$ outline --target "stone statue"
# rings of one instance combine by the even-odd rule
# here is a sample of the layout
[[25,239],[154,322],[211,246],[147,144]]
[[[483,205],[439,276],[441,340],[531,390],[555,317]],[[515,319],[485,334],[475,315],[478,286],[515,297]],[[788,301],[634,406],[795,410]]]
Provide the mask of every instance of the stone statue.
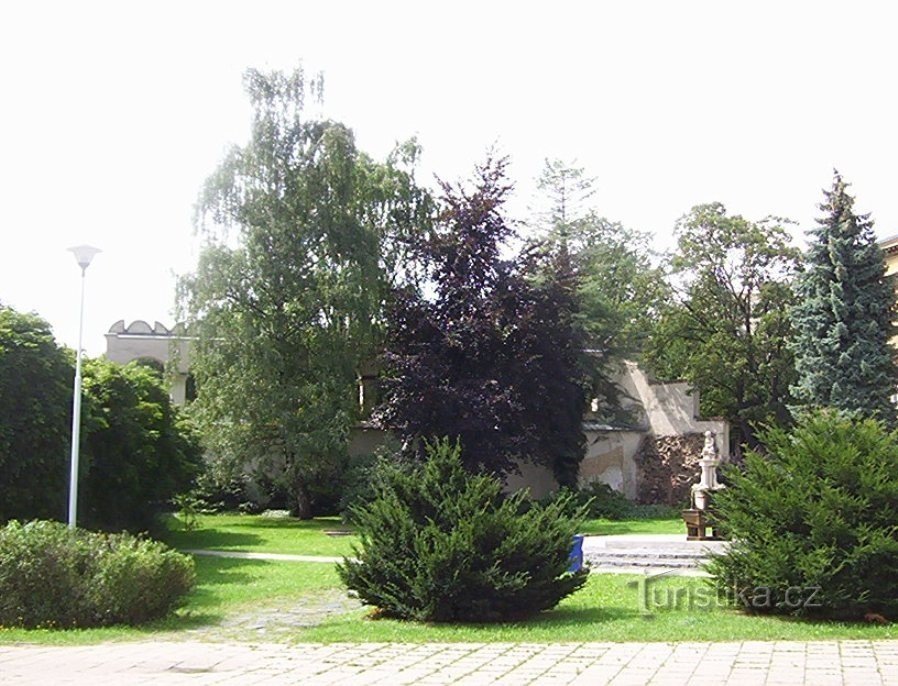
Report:
[[706,431],[704,445],[699,462],[701,469],[700,483],[693,485],[691,490],[694,510],[706,510],[709,492],[725,487],[718,482],[717,469],[720,463],[720,459],[716,444],[714,431]]

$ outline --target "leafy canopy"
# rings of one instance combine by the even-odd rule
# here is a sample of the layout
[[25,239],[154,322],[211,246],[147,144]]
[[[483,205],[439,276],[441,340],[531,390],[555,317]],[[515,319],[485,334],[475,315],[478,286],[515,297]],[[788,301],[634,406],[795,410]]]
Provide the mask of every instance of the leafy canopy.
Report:
[[[84,369],[78,523],[92,528],[116,531],[127,529],[135,532],[153,529],[155,516],[175,494],[188,489],[200,465],[200,449],[192,431],[176,410],[160,377],[151,369],[135,363],[123,366],[100,359],[84,361]],[[16,519],[65,519],[69,484],[69,461],[74,354],[56,344],[48,323],[35,314],[23,314],[7,307],[0,307],[0,522]]]
[[70,441],[73,356],[57,345],[48,323],[34,314],[25,314],[0,304],[0,522],[15,518],[64,518],[66,510],[67,470]]
[[439,220],[432,235],[422,236],[414,248],[429,280],[424,290],[410,287],[395,290],[385,356],[385,399],[376,416],[385,427],[394,430],[419,457],[423,457],[422,438],[445,436],[462,441],[464,464],[470,469],[505,474],[516,469],[518,459],[550,466],[564,483],[573,483],[583,451],[582,421],[588,378],[582,365],[582,334],[575,324],[576,302],[571,282],[564,271],[536,256],[502,259],[502,250],[515,233],[503,215],[503,205],[510,188],[505,176],[506,162],[490,160],[478,169],[471,189],[444,184]]
[[578,320],[586,336],[586,344],[592,352],[598,368],[608,368],[621,358],[639,355],[662,307],[668,300],[670,293],[663,271],[655,264],[648,234],[634,230],[600,216],[588,202],[595,192],[595,180],[588,177],[584,168],[559,160],[547,160],[537,185],[548,208],[537,215],[535,226],[538,243],[553,254],[564,255],[576,277],[576,295],[579,307]]
[[171,402],[167,387],[155,370],[137,362],[121,365],[101,359],[85,360],[83,385],[85,397],[83,409],[84,441],[81,464],[84,476],[79,497],[79,523],[86,527],[115,531],[123,529],[136,532],[156,529],[156,515],[168,508],[172,497],[189,489],[201,469],[202,455],[198,439],[192,426]]
[[198,388],[195,410],[212,454],[236,470],[256,469],[283,483],[297,516],[311,517],[310,485],[331,478],[345,458],[348,433],[357,413],[355,385],[360,363],[371,356],[379,338],[384,305],[391,283],[413,278],[414,264],[405,259],[408,236],[428,223],[429,197],[415,185],[410,167],[418,150],[413,143],[404,145],[384,163],[377,163],[357,149],[352,131],[338,122],[306,120],[302,115],[306,93],[319,94],[319,81],[307,81],[301,69],[289,74],[248,71],[244,81],[255,113],[249,143],[233,148],[207,182],[199,201],[198,220],[206,240],[196,273],[181,280],[179,302],[183,317],[196,339],[191,361]]
[[755,444],[755,428],[760,422],[788,420],[789,386],[794,377],[793,359],[786,343],[791,331],[786,309],[795,300],[789,285],[798,259],[782,220],[771,218],[756,222],[728,213],[721,203],[696,206],[678,222],[675,230],[679,246],[670,263],[676,294],[675,302],[666,309],[653,335],[646,356],[653,373],[664,379],[684,379],[701,391],[701,410],[704,415],[722,416],[732,422],[749,445]]

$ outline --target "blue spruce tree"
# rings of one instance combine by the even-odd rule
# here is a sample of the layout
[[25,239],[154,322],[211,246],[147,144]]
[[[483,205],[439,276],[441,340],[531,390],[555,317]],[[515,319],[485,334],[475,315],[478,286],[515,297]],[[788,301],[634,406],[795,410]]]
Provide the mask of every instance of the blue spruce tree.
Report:
[[867,214],[859,215],[853,212],[854,198],[847,193],[848,184],[835,172],[832,190],[825,192],[825,201],[819,206],[825,215],[818,220],[818,227],[811,232],[813,239],[806,256],[805,269],[797,281],[798,304],[791,310],[795,334],[792,343],[799,380],[792,390],[797,400],[807,406],[826,406],[884,420],[892,426],[895,422],[895,407],[890,399],[898,382],[893,350],[889,343],[893,330],[895,295],[892,281],[886,277],[884,261],[873,232],[873,223]]

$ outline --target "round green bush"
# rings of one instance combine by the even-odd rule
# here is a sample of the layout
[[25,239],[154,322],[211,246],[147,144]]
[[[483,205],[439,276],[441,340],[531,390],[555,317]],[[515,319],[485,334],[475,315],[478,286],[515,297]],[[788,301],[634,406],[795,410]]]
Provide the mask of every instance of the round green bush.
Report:
[[890,433],[877,421],[852,419],[827,410],[805,415],[793,430],[771,429],[762,436],[768,454],[748,453],[744,472],[730,471],[730,487],[715,494],[715,508],[733,540],[727,553],[714,558],[708,567],[719,592],[752,612],[856,618],[870,612],[893,614],[898,610],[898,434]]
[[182,603],[185,595],[196,583],[193,560],[160,543],[124,534],[102,534],[70,529],[60,523],[47,521],[34,521],[24,524],[13,520],[0,530],[0,627],[89,627],[116,624],[137,624],[165,616]]
[[579,521],[565,513],[569,506],[562,498],[545,507],[535,506],[522,513],[522,493],[503,499],[501,481],[493,476],[468,474],[462,466],[459,447],[444,440],[427,447],[428,461],[412,470],[386,464],[379,479],[379,497],[352,510],[360,539],[353,560],[347,559],[337,568],[344,583],[358,594],[362,601],[379,609],[383,616],[422,621],[456,621],[487,622],[520,619],[550,608],[585,584],[589,571],[568,572],[570,549]]

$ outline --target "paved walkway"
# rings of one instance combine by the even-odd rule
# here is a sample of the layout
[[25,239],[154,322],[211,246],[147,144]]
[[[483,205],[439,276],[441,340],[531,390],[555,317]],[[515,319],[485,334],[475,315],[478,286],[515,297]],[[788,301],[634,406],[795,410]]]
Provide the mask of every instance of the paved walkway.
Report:
[[214,684],[247,686],[259,684],[346,685],[433,686],[440,684],[479,685],[491,684],[552,686],[566,684],[737,686],[806,684],[810,686],[898,684],[898,641],[830,641],[822,642],[665,643],[479,644],[357,644],[301,645],[230,643],[165,642],[116,643],[82,647],[0,646],[0,683],[5,685],[86,684],[93,686],[125,686],[137,684],[206,686]]

